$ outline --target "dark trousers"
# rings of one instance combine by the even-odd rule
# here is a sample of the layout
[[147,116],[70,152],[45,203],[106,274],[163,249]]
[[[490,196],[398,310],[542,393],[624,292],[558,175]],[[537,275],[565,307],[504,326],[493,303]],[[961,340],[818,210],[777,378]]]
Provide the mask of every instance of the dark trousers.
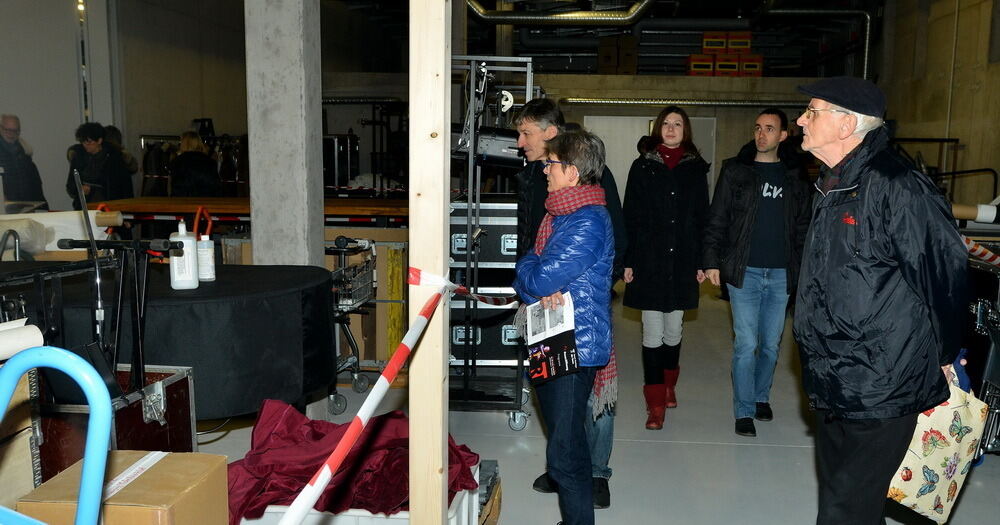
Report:
[[589,423],[587,401],[592,389],[596,368],[582,366],[579,372],[555,379],[535,387],[548,433],[547,437],[546,458],[548,473],[558,488],[558,499],[564,525],[594,525],[592,489],[592,467],[585,426]]
[[839,419],[827,417],[827,412],[819,410],[816,414],[816,454],[819,483],[819,506],[816,525],[874,525],[885,523],[883,516],[889,485],[906,452],[917,422],[917,414],[887,419]]

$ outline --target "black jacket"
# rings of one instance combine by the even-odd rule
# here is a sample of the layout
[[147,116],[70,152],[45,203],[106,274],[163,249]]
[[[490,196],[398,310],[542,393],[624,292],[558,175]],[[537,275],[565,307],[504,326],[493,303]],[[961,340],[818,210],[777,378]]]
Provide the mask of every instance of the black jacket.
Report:
[[[750,253],[750,242],[753,232],[764,183],[754,169],[756,150],[754,140],[744,146],[736,157],[724,161],[709,212],[704,237],[703,269],[720,269],[721,280],[741,289]],[[811,199],[813,191],[798,163],[797,155],[782,142],[778,150],[779,159],[785,168],[782,199],[784,211],[785,237],[784,241],[788,294],[794,293],[797,282],[802,251],[811,214]]]
[[189,151],[180,154],[170,163],[171,196],[178,197],[220,197],[221,184],[218,174],[216,162],[207,155],[197,151]]
[[[38,169],[19,141],[11,145],[4,143],[0,144],[0,176],[2,180],[5,201],[46,202]],[[48,209],[47,202],[37,209]]]
[[966,312],[966,279],[967,251],[954,223],[949,204],[929,179],[888,147],[888,135],[882,127],[869,133],[863,142],[838,166],[841,180],[829,193],[817,195],[803,257],[793,328],[800,347],[804,386],[813,406],[847,419],[890,418],[921,412],[948,399],[948,389],[940,367],[953,362],[959,350]]
[[710,165],[699,156],[687,152],[674,169],[668,168],[654,151],[641,156],[633,162],[628,177],[624,205],[625,224],[628,236],[628,247],[624,262],[625,267],[633,269],[634,280],[626,286],[623,302],[625,306],[642,310],[671,311],[698,308],[699,284],[696,279],[697,271],[702,268],[702,236],[709,205],[707,175]]
[[[518,246],[517,253],[518,260],[529,251],[534,244],[538,229],[546,213],[544,203],[548,195],[546,175],[544,173],[544,161],[535,161],[527,164],[517,175],[518,186],[517,237]],[[615,253],[612,277],[613,281],[619,279],[623,268],[622,263],[627,245],[627,241],[621,204],[616,183],[611,171],[605,166],[600,183],[605,192],[606,205],[612,224],[615,241]]]
[[82,183],[91,187],[90,193],[86,197],[87,203],[97,203],[103,201],[130,198],[134,197],[134,192],[131,173],[120,151],[105,141],[100,151],[93,155],[87,154],[82,145],[77,144],[71,147],[67,153],[70,164],[66,187],[68,194],[73,200],[73,209],[80,209],[80,205],[73,173],[74,169],[79,170]]

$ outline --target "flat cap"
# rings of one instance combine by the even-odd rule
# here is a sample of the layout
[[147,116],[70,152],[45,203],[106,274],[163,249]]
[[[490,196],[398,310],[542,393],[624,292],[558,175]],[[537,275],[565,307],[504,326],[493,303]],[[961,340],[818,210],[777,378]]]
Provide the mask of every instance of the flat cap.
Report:
[[883,91],[870,81],[854,77],[843,76],[822,79],[814,83],[798,87],[798,91],[814,98],[818,98],[852,111],[866,115],[883,118],[886,110],[886,100]]

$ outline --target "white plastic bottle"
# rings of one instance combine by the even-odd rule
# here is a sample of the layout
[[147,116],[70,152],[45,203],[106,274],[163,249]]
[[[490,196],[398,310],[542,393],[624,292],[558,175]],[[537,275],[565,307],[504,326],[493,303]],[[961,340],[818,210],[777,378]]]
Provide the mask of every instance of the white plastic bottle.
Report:
[[193,289],[197,288],[199,284],[196,240],[193,234],[187,232],[185,223],[182,219],[178,226],[178,231],[169,235],[169,240],[182,242],[183,250],[170,250],[170,277],[171,287],[176,290]]
[[198,280],[202,282],[208,282],[215,281],[216,277],[215,270],[214,244],[208,235],[202,235],[200,240],[197,243],[198,273]]

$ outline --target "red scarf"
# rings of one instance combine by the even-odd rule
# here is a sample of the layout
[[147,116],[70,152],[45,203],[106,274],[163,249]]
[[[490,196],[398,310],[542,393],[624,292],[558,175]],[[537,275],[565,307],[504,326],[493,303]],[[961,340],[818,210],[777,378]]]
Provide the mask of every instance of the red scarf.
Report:
[[661,143],[656,148],[657,153],[663,161],[664,164],[671,169],[674,169],[680,161],[683,156],[685,151],[682,145],[675,148],[671,148]]
[[543,219],[536,236],[534,253],[540,255],[543,251],[545,246],[552,233],[553,216],[568,215],[587,205],[597,205],[606,206],[605,194],[603,188],[598,185],[579,185],[564,188],[550,193],[545,201],[545,207],[548,212]]

